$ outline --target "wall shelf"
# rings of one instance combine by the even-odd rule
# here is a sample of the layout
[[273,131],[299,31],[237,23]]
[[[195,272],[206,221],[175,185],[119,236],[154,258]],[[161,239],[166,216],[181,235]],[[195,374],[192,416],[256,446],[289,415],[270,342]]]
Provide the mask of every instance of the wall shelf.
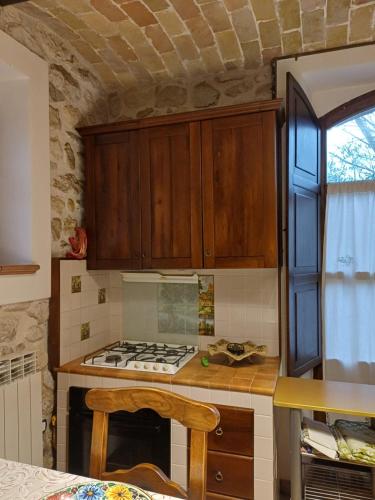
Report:
[[0,265],[0,275],[20,275],[33,274],[37,272],[40,268],[40,266],[36,264],[16,264],[14,265]]

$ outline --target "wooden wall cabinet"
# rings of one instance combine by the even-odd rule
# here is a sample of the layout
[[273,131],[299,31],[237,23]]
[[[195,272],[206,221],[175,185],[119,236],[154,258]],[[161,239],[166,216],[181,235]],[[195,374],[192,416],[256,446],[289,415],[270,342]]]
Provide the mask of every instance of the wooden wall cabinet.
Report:
[[92,269],[153,269],[248,267],[277,267],[277,186],[276,163],[276,113],[280,105],[279,99],[229,107],[85,128],[80,129],[85,145],[86,185],[85,210],[88,235],[88,267]]

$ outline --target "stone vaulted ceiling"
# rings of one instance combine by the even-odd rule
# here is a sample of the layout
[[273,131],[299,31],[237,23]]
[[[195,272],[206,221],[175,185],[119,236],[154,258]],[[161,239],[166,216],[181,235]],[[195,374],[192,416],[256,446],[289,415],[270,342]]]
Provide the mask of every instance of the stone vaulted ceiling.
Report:
[[129,0],[34,0],[19,4],[18,8],[37,18],[72,44],[96,71],[104,83],[130,87],[142,83],[154,84],[172,78],[197,78],[204,74],[216,74],[233,68],[251,70],[269,62],[273,57],[374,40],[374,20],[375,2],[362,0]]

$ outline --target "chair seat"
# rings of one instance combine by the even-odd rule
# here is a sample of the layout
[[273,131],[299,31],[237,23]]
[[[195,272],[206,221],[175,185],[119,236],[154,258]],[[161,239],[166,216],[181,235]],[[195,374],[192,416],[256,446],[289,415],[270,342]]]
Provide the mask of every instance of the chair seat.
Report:
[[175,497],[184,499],[188,498],[187,492],[177,483],[168,478],[160,468],[155,465],[147,463],[142,463],[130,469],[124,470],[118,470],[111,472],[102,472],[102,479],[107,481],[110,480],[129,483],[154,492]]

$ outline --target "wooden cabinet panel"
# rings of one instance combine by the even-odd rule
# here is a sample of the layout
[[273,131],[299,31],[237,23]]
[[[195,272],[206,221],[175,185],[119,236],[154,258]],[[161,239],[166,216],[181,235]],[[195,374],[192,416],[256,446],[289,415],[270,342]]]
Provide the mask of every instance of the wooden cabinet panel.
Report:
[[216,405],[220,413],[220,423],[218,427],[208,435],[208,449],[212,451],[218,451],[231,453],[253,457],[253,433],[254,419],[253,410]]
[[142,240],[143,268],[181,268],[202,267],[202,241],[201,196],[200,139],[200,126],[198,122],[193,122],[146,129],[141,131],[141,140],[142,206]]
[[105,269],[112,268],[127,268],[132,269],[141,267],[141,231],[140,190],[140,176],[138,152],[138,136],[136,132],[128,132],[107,134],[86,138],[86,220],[88,235],[88,267]]
[[275,145],[275,113],[266,112],[202,121],[203,212],[204,220],[204,267],[277,267],[277,212]]
[[225,453],[208,451],[207,474],[207,491],[241,498],[242,499],[253,499],[253,459],[248,457],[234,455]]

